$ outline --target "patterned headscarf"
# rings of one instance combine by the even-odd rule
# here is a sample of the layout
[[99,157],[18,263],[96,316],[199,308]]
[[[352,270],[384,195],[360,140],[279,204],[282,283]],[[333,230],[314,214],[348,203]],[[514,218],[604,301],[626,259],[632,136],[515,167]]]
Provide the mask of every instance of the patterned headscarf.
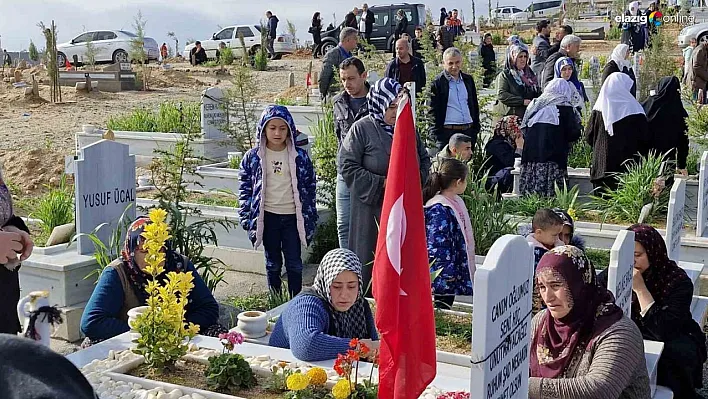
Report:
[[13,204],[11,194],[3,178],[3,172],[0,166],[0,226],[4,226],[10,219],[13,215]]
[[506,65],[506,69],[508,69],[517,84],[521,86],[527,86],[533,88],[538,86],[537,78],[527,63],[522,70],[517,69],[516,60],[521,53],[526,53],[528,56],[528,48],[523,44],[512,44],[509,49]]
[[574,227],[574,222],[571,216],[565,210],[558,208],[553,208],[552,210],[562,219],[563,223],[563,225],[568,226],[570,227],[571,231],[571,238],[573,237],[574,231],[575,225]]
[[393,135],[394,127],[393,125],[388,125],[384,119],[384,114],[393,101],[395,100],[402,89],[402,87],[396,80],[389,78],[382,78],[376,82],[367,95],[367,104],[369,113],[389,135]]
[[[136,295],[144,302],[147,300],[147,294],[145,290],[149,276],[140,269],[135,260],[135,253],[144,241],[142,234],[146,225],[150,223],[149,217],[141,216],[136,219],[128,228],[121,256],[122,261],[127,268],[127,273]],[[183,258],[172,249],[169,240],[165,245],[165,258],[164,273],[157,279],[161,281],[168,272],[185,272],[185,267]]]
[[[668,256],[665,242],[660,233],[654,228],[646,224],[634,224],[627,229],[635,233],[635,241],[641,243],[645,250],[649,261],[649,268],[641,274],[649,291],[657,304],[669,295],[679,283],[690,280],[685,271],[678,266],[675,261],[671,260]],[[633,311],[640,309],[637,297],[633,295]]]
[[560,57],[556,62],[554,66],[555,77],[560,79],[561,75],[561,71],[564,66],[570,66],[575,73],[572,73],[568,81],[574,85],[578,93],[581,94],[584,92],[584,87],[577,77],[577,71],[575,65],[573,61],[570,57]]
[[531,100],[526,110],[521,124],[521,128],[531,127],[536,123],[546,123],[556,125],[560,124],[558,106],[572,106],[570,102],[572,98],[573,90],[570,83],[561,78],[554,78],[546,87],[540,97]]
[[[324,257],[319,266],[312,288],[302,292],[306,295],[314,295],[321,298],[326,305],[331,318],[330,332],[334,335],[341,338],[371,338],[365,307],[365,300],[363,294],[362,265],[356,254],[348,249],[335,249],[328,252]],[[350,271],[356,274],[359,280],[359,294],[353,306],[345,312],[339,312],[332,306],[331,285],[338,275],[345,271]]]
[[597,285],[595,269],[582,250],[572,246],[561,246],[548,251],[541,259],[536,270],[537,279],[542,276],[548,276],[564,285],[569,296],[568,300],[571,307],[569,314],[559,319],[554,319],[549,310],[544,313],[532,341],[531,352],[530,377],[556,378],[562,377],[578,351],[584,351],[591,346],[593,339],[613,324],[622,318],[623,314],[621,309],[615,305],[613,295],[605,288]]
[[500,119],[496,124],[493,132],[495,136],[500,136],[504,138],[506,142],[510,144],[516,150],[516,139],[518,135],[522,134],[520,128],[520,120],[518,116],[514,115],[508,115]]

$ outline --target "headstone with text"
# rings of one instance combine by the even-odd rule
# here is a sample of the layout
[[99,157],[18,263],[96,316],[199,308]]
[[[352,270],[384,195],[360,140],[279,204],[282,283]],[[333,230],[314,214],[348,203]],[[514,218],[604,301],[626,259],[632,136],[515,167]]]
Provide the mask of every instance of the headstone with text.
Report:
[[632,289],[634,262],[635,232],[621,229],[610,251],[610,259],[608,271],[608,290],[612,292],[615,297],[615,302],[622,310],[627,317],[631,317]]
[[684,210],[686,195],[686,181],[683,179],[676,179],[671,189],[667,215],[666,233],[665,240],[669,258],[678,263],[681,245],[681,237],[684,227]]
[[701,157],[699,173],[699,182],[697,208],[697,227],[696,236],[701,237],[708,237],[708,151],[705,151]]
[[201,129],[204,139],[218,139],[227,138],[222,130],[222,126],[226,123],[226,114],[224,110],[222,100],[224,96],[222,90],[217,87],[209,87],[202,93],[201,116]]
[[473,302],[475,309],[472,337],[471,397],[483,399],[508,398],[528,399],[529,354],[534,264],[533,252],[527,241],[522,236],[506,235],[497,240],[491,248],[482,266],[478,268],[475,274]]
[[[102,140],[82,148],[78,159],[74,162],[75,184],[76,230],[77,234],[91,234],[95,228],[105,223],[97,232],[98,238],[108,246],[111,233],[117,226],[121,216],[125,213],[127,219],[134,220],[136,212],[136,188],[135,157],[129,154],[129,146],[109,140]],[[78,253],[84,255],[93,254],[95,250],[94,245],[89,237],[79,235],[78,240]]]

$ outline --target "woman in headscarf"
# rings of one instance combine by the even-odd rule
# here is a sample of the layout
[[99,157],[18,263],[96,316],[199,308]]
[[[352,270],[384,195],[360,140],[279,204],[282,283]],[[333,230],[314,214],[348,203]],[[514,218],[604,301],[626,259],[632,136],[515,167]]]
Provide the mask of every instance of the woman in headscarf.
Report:
[[498,75],[496,84],[497,90],[497,100],[494,107],[495,114],[503,116],[510,115],[515,115],[522,118],[527,107],[531,100],[539,96],[541,92],[536,75],[531,69],[528,62],[529,60],[528,50],[526,46],[522,44],[512,44],[509,49],[505,67],[503,71]]
[[614,72],[610,75],[602,86],[592,111],[588,124],[585,128],[585,140],[593,148],[590,174],[592,183],[596,190],[600,188],[611,190],[617,189],[617,181],[616,174],[626,171],[625,161],[636,158],[638,154],[646,155],[648,151],[649,139],[649,130],[644,110],[641,105],[630,92],[633,82],[629,76],[623,73]]
[[[372,262],[378,235],[378,225],[380,218],[392,144],[398,104],[403,89],[399,83],[389,78],[383,78],[375,83],[367,95],[368,116],[361,118],[352,125],[342,144],[338,154],[338,168],[351,193],[351,220],[357,222],[350,225],[349,237],[349,249],[356,253],[364,266],[363,275],[364,291],[367,295],[373,266]],[[417,144],[422,183],[426,181],[431,164],[430,158],[422,141],[418,136]]]
[[[150,222],[149,218],[143,216],[136,219],[129,227],[120,257],[108,265],[102,272],[81,318],[81,330],[87,338],[84,347],[113,337],[130,330],[128,323],[128,311],[133,308],[146,305],[148,296],[146,288],[151,276],[145,272],[147,250],[142,246],[145,240],[142,234]],[[169,240],[162,249],[165,253],[164,272],[156,278],[162,284],[166,283],[166,277],[169,272],[192,273],[194,286],[188,297],[188,304],[186,310],[186,321],[200,326],[200,334],[214,336],[227,331],[218,325],[219,307],[217,302],[190,260],[174,251]]]
[[572,84],[561,78],[555,78],[548,84],[539,98],[533,100],[526,111],[521,124],[521,128],[524,133],[524,143],[522,159],[520,190],[523,195],[536,194],[549,197],[555,195],[555,184],[562,188],[566,182],[567,176],[567,164],[568,154],[572,144],[580,138],[582,128],[579,115],[571,103],[573,91]]
[[603,68],[601,79],[601,85],[603,84],[609,75],[615,72],[619,72],[627,74],[633,81],[632,87],[630,91],[632,96],[636,97],[636,78],[633,69],[632,64],[629,60],[630,54],[630,47],[626,44],[618,44],[614,49],[607,63]]
[[536,270],[536,281],[543,303],[548,307],[533,317],[530,356],[529,399],[613,398],[630,399],[647,399],[651,396],[645,360],[642,336],[636,325],[628,317],[623,317],[622,310],[615,305],[613,295],[605,288],[597,285],[595,269],[582,250],[572,246],[561,246],[548,251],[541,259]]
[[314,58],[317,58],[318,51],[321,44],[322,19],[320,12],[315,12],[312,17],[311,26],[308,33],[311,33],[313,38],[313,51],[312,51]]
[[647,118],[651,140],[650,148],[661,154],[669,153],[668,159],[674,161],[679,172],[684,175],[688,175],[686,168],[686,161],[689,150],[689,142],[687,121],[688,115],[682,103],[680,90],[681,90],[679,79],[675,76],[668,76],[660,79],[655,94],[648,97],[642,104]]
[[479,48],[479,55],[482,59],[482,67],[484,68],[483,87],[489,87],[496,73],[496,56],[491,33],[486,33],[482,42]]
[[396,14],[398,20],[395,27],[394,38],[396,40],[400,39],[403,34],[407,32],[408,24],[409,22],[403,9],[399,9]]
[[702,388],[702,366],[706,359],[706,344],[702,328],[692,318],[691,309],[694,287],[686,272],[673,261],[668,258],[666,245],[660,233],[651,226],[644,224],[636,224],[629,228],[635,235],[632,318],[641,330],[644,339],[664,342],[664,348],[658,364],[657,384],[666,386],[672,390],[676,398],[697,398],[695,388]]
[[589,101],[587,97],[583,83],[578,80],[577,74],[573,74],[575,67],[574,63],[570,57],[561,57],[556,62],[554,66],[554,78],[561,78],[571,83],[573,91],[571,100],[571,104],[581,113],[585,107],[585,102]]
[[3,178],[2,168],[0,166],[0,227],[0,259],[3,259],[0,263],[0,334],[17,334],[21,329],[16,307],[20,297],[19,270],[20,262],[28,258],[32,252],[34,244],[29,234],[29,229],[21,218],[14,215],[12,197],[8,187]]
[[271,346],[291,349],[294,356],[303,361],[318,361],[334,359],[340,354],[346,353],[351,339],[356,338],[365,341],[369,347],[376,347],[378,338],[371,310],[363,294],[362,265],[355,253],[346,249],[335,249],[328,252],[321,261],[312,288],[303,291],[291,301],[276,323],[269,342]]
[[560,233],[559,238],[565,245],[571,245],[576,247],[585,252],[585,240],[580,236],[575,234],[575,230],[574,221],[572,217],[568,211],[558,208],[554,208],[553,211],[560,216],[563,222],[563,228]]
[[[633,52],[637,52],[645,48],[646,36],[645,30],[646,28],[644,24],[637,22],[625,22],[621,24],[622,33],[621,38],[621,43],[629,46]],[[625,12],[625,16],[641,16],[640,5],[640,1],[634,1],[629,3]]]
[[493,131],[493,135],[485,145],[485,150],[488,160],[484,167],[489,169],[489,188],[496,186],[498,193],[505,193],[511,191],[513,184],[513,177],[511,174],[516,158],[520,158],[524,147],[524,138],[520,128],[521,120],[517,115],[509,115],[500,119],[496,124]]

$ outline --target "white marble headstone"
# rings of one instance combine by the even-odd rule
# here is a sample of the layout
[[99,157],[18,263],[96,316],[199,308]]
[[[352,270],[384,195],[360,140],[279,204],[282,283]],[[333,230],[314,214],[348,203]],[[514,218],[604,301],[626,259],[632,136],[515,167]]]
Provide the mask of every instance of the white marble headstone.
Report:
[[697,227],[696,236],[701,237],[708,237],[708,151],[705,151],[702,156],[700,161],[699,182],[698,197],[697,206],[698,210],[697,217]]
[[482,266],[478,268],[475,274],[473,302],[475,307],[475,315],[473,319],[471,385],[470,392],[472,398],[528,398],[529,352],[533,284],[534,260],[532,249],[523,237],[514,235],[505,235],[497,240],[491,248]]
[[224,111],[221,101],[223,98],[223,91],[217,87],[209,87],[202,93],[201,116],[201,126],[203,137],[206,139],[216,139],[227,138],[221,128],[226,122],[226,114]]
[[631,317],[632,289],[634,258],[635,232],[621,229],[610,251],[610,259],[608,273],[608,289],[615,295],[615,302],[622,310],[627,317]]
[[679,257],[681,245],[681,237],[684,226],[684,210],[686,195],[686,181],[683,179],[676,179],[671,189],[667,215],[666,235],[665,238],[669,259],[679,262]]
[[[98,236],[104,244],[108,245],[111,233],[117,226],[121,216],[130,204],[130,208],[126,213],[126,217],[132,220],[135,216],[136,185],[135,162],[135,157],[129,154],[129,146],[109,140],[102,140],[82,148],[79,157],[74,163],[75,179],[76,233],[90,234],[99,224],[108,223],[98,231]],[[94,246],[91,240],[85,236],[78,236],[78,254],[89,255],[94,253]]]

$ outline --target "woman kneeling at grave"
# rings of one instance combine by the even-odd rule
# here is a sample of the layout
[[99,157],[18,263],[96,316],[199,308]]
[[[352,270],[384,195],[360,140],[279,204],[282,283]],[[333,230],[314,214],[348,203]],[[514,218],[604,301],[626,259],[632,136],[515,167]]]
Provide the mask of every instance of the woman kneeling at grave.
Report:
[[377,335],[371,310],[363,295],[362,282],[362,265],[355,253],[346,249],[335,249],[328,252],[320,263],[312,288],[304,290],[292,300],[277,322],[268,343],[272,346],[291,349],[294,356],[303,361],[319,361],[333,359],[350,349],[349,345],[351,338],[358,338],[374,349],[378,348]]
[[632,318],[641,330],[643,339],[664,342],[664,348],[658,364],[657,383],[666,386],[672,390],[676,398],[696,398],[695,388],[702,388],[702,365],[706,358],[705,337],[699,325],[692,319],[691,304],[693,296],[693,285],[686,272],[673,261],[668,258],[665,242],[657,230],[647,224],[637,224],[629,228],[635,235],[633,292]]
[[[149,277],[143,270],[147,265],[145,260],[147,252],[142,245],[144,241],[142,234],[146,225],[150,222],[148,217],[139,217],[129,226],[121,256],[106,267],[102,273],[82,316],[81,329],[87,338],[83,346],[87,346],[108,339],[130,330],[127,312],[133,308],[146,305],[147,297],[146,287]],[[222,326],[218,325],[219,307],[215,299],[190,260],[175,252],[168,241],[164,249],[166,256],[163,274],[157,279],[164,284],[166,273],[173,272],[192,273],[194,287],[188,297],[188,304],[186,310],[186,321],[200,326],[200,334],[214,336],[226,331]]]
[[593,398],[645,399],[651,397],[641,333],[635,324],[628,318],[623,316],[622,310],[615,304],[611,292],[597,284],[595,269],[582,251],[572,246],[561,246],[551,250],[542,257],[536,270],[536,279],[540,294],[547,308],[534,316],[532,324],[532,341],[530,347],[530,367],[529,398],[560,399]]

